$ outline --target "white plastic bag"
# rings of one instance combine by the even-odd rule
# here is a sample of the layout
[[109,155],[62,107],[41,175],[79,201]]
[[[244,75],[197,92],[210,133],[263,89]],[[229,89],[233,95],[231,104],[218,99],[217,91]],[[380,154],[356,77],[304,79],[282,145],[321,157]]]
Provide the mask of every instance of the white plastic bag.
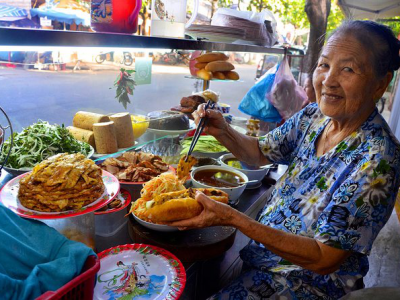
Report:
[[276,27],[277,23],[272,12],[266,9],[259,13],[251,11],[240,11],[233,9],[223,8],[219,8],[212,18],[211,25],[229,27],[243,29],[245,30],[244,42],[250,42],[258,45],[267,46],[273,46],[276,42],[278,38],[276,31]]
[[303,101],[307,99],[307,96],[303,88],[299,86],[294,78],[289,66],[288,60],[286,55],[285,55],[280,65],[275,78],[271,91],[266,96],[269,101],[278,111],[281,116],[286,120],[289,118],[301,109]]

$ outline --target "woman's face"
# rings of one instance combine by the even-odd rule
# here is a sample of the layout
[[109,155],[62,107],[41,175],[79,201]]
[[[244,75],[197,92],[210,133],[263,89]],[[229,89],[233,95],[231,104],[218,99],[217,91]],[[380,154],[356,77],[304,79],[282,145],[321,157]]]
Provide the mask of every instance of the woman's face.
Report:
[[351,122],[360,118],[366,118],[371,113],[375,106],[375,100],[381,96],[381,80],[376,79],[373,67],[372,57],[368,52],[355,38],[347,34],[334,34],[328,41],[326,45],[323,49],[316,68],[313,75],[313,80],[317,101],[322,113],[340,122]]

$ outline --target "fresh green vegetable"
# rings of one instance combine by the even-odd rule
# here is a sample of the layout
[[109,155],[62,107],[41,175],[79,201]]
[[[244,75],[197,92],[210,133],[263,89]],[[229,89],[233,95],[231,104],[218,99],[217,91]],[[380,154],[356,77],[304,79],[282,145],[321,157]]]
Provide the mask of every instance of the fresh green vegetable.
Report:
[[[201,135],[195,146],[193,151],[204,152],[224,152],[224,151],[228,152],[227,148],[226,148],[216,140],[213,136],[205,135]],[[193,137],[182,140],[181,144],[183,148],[180,155],[188,153],[192,139],[192,138]]]
[[[39,120],[38,122],[24,129],[21,133],[13,133],[14,141],[6,166],[17,169],[26,168],[31,168],[45,159],[58,153],[77,153],[79,152],[87,156],[91,150],[91,148],[89,144],[76,140],[62,124],[61,126],[57,125],[50,125],[48,122]],[[3,162],[9,150],[11,142],[11,136],[4,143],[0,158]]]
[[135,89],[136,83],[132,76],[132,74],[136,71],[134,70],[127,70],[123,68],[121,68],[119,74],[114,83],[114,87],[116,87],[116,97],[120,103],[122,103],[125,109],[127,109],[127,104],[131,102],[130,101],[128,94],[133,96],[133,90]]

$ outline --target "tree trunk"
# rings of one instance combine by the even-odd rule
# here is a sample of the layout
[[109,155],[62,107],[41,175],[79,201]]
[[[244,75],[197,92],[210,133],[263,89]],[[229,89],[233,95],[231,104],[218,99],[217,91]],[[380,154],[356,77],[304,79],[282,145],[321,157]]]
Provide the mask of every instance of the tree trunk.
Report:
[[322,48],[324,44],[326,31],[327,27],[327,20],[330,12],[331,4],[331,0],[306,0],[305,11],[308,17],[310,24],[310,33],[309,38],[308,49],[305,57],[303,61],[303,66],[302,70],[306,73],[312,74],[314,70],[316,65]]
[[218,0],[212,0],[211,3],[211,19],[216,11],[217,11],[218,7]]
[[141,35],[148,35],[147,31],[146,33],[146,27],[148,19],[149,21],[149,16],[148,9],[145,5],[143,8],[143,12],[140,12],[140,14],[142,18],[143,22],[142,23],[141,31]]

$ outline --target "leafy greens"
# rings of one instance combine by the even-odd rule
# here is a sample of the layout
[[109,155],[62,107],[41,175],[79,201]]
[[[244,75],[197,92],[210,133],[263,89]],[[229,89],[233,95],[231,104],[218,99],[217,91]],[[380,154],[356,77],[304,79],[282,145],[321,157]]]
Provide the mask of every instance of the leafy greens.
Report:
[[[63,125],[52,125],[45,121],[38,120],[38,122],[22,130],[22,132],[13,134],[14,140],[10,155],[6,164],[6,167],[18,169],[25,168],[32,168],[38,163],[58,153],[77,153],[79,152],[87,156],[91,150],[91,146],[87,143],[76,140]],[[4,142],[0,158],[3,162],[11,146],[11,136]]]

